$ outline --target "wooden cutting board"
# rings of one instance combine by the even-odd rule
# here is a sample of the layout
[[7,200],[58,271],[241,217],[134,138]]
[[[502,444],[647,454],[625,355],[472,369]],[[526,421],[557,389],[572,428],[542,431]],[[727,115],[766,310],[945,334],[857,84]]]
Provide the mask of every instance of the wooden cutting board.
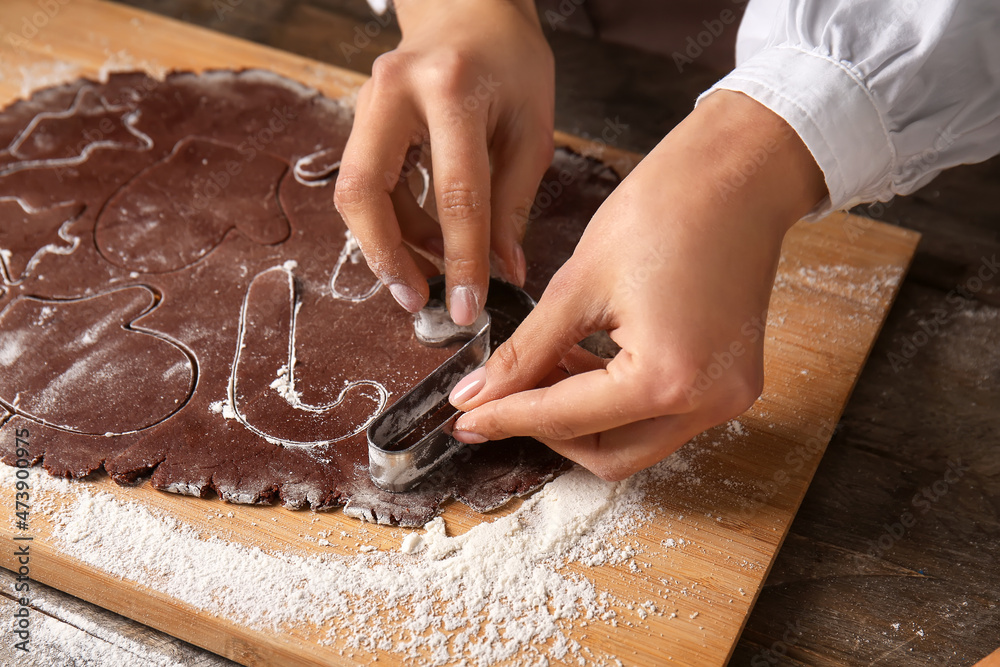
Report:
[[[839,213],[815,224],[798,224],[787,237],[771,306],[766,344],[766,388],[760,401],[734,425],[711,431],[704,439],[718,443],[699,463],[699,485],[665,485],[649,494],[647,502],[664,510],[628,537],[640,545],[645,567],[611,566],[572,568],[621,600],[652,601],[676,614],[655,613],[629,629],[598,622],[567,625],[567,633],[595,655],[615,655],[626,664],[725,664],[811,479],[913,255],[918,234]],[[93,0],[54,1],[48,13],[32,0],[5,0],[0,7],[0,102],[3,106],[32,89],[112,69],[145,69],[154,73],[169,69],[267,68],[316,88],[332,97],[351,96],[365,79],[360,75],[134,10]],[[307,626],[273,634],[200,610],[147,583],[118,577],[66,554],[52,537],[52,519],[74,505],[80,485],[36,499],[31,525],[31,577],[247,665],[341,664],[375,659],[391,665],[408,662],[398,654],[373,655],[362,650],[344,651],[343,645],[319,645]],[[219,534],[236,543],[306,555],[332,550],[350,556],[361,542],[385,550],[397,549],[405,530],[359,523],[338,512],[317,513],[227,505],[218,500],[198,500],[140,488],[121,488],[102,477],[85,488],[110,492],[123,502],[134,501],[196,529],[203,537]],[[3,484],[3,506],[10,509],[11,521],[2,521],[0,565],[16,571],[14,552],[14,500],[11,485]],[[443,514],[450,533],[462,533],[485,519],[455,502]],[[623,172],[632,164],[629,155],[606,150],[604,156]],[[668,578],[677,590],[698,591],[680,598],[662,589]],[[697,545],[690,549],[665,548],[667,538]],[[560,135],[561,143],[597,150],[579,139]],[[314,536],[321,530],[330,544],[320,547]],[[9,35],[21,37],[14,49]]]

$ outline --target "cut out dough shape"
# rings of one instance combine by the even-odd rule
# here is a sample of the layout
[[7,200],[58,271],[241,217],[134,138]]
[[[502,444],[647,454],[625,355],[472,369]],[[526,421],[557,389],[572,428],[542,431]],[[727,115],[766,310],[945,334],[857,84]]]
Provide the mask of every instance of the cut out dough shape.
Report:
[[0,220],[4,221],[0,229],[0,260],[4,283],[18,283],[33,267],[41,255],[46,253],[69,254],[77,248],[81,239],[69,233],[68,228],[83,212],[83,205],[70,203],[46,209],[35,209],[17,197],[0,197]]
[[11,303],[0,314],[0,399],[8,410],[36,422],[74,432],[95,435],[120,434],[142,429],[168,418],[186,403],[196,382],[191,358],[178,344],[129,324],[155,305],[155,295],[146,288],[134,287],[92,297],[68,301],[50,301],[23,296]]
[[[566,461],[533,439],[513,439],[472,450],[436,483],[401,497],[378,490],[368,477],[365,423],[380,406],[407,391],[453,353],[450,348],[428,348],[415,340],[412,319],[377,282],[333,206],[336,154],[345,145],[352,123],[346,107],[271,73],[173,73],[160,83],[136,73],[111,75],[107,84],[77,83],[39,94],[0,113],[0,130],[33,128],[26,136],[43,130],[55,143],[32,147],[35,156],[63,156],[0,176],[0,192],[16,216],[0,217],[0,231],[16,234],[12,221],[34,206],[27,223],[42,244],[57,228],[81,239],[72,253],[45,252],[23,280],[0,285],[0,454],[4,462],[16,463],[14,429],[31,428],[31,457],[53,474],[78,477],[104,468],[117,483],[150,482],[155,488],[242,503],[281,502],[289,507],[346,508],[349,514],[380,522],[422,525],[451,497],[483,512],[538,487],[564,466]],[[560,152],[546,179],[572,172],[574,179],[531,223],[525,241],[530,293],[536,297],[581,235],[589,219],[614,187],[601,165]],[[97,109],[96,100],[125,100],[118,117],[148,140],[142,150],[86,150],[75,158],[80,126],[70,116]],[[69,226],[55,227],[67,201],[82,211]],[[290,166],[319,151],[298,170],[323,182],[301,183]],[[411,173],[413,194],[426,190],[430,174]],[[222,414],[232,391],[241,420]],[[195,193],[209,194],[205,206],[195,206]],[[14,259],[23,264],[32,243]]]
[[279,243],[287,238],[290,228],[277,200],[278,184],[288,164],[265,153],[256,152],[249,161],[238,147],[200,138],[192,138],[181,141],[166,159],[145,170],[115,193],[99,216],[95,235],[98,248],[109,262],[142,273],[158,273],[176,270],[195,263],[218,245],[229,230],[236,228],[256,243],[267,245]]
[[[0,151],[0,175],[7,175],[21,170],[73,166],[84,163],[92,152],[103,149],[138,151],[148,150],[153,144],[150,137],[134,127],[140,114],[124,106],[110,106],[91,86],[84,86],[79,89],[71,107],[66,110],[41,112],[33,118],[4,151]],[[67,137],[74,137],[75,141],[67,141]]]
[[[300,304],[296,298],[294,279],[290,268],[275,267],[257,275],[250,284],[243,307],[230,384],[229,399],[236,418],[254,433],[283,445],[312,447],[329,444],[360,433],[380,413],[387,403],[388,393],[380,382],[367,379],[353,379],[339,389],[333,399],[323,404],[314,405],[301,401],[301,392],[296,386],[296,323]],[[328,351],[337,354],[335,340]]]
[[296,180],[303,185],[311,187],[319,187],[329,184],[335,177],[340,166],[343,153],[343,147],[324,149],[303,157],[296,162],[293,169],[293,173]]

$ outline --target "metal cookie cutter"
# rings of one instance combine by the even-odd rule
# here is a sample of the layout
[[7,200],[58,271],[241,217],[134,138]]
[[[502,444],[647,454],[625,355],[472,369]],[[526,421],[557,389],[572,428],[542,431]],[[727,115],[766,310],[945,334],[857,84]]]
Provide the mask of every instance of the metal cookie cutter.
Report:
[[448,401],[449,393],[462,377],[484,364],[492,350],[504,342],[535,305],[534,300],[520,288],[495,279],[490,281],[489,294],[483,314],[469,327],[459,327],[452,322],[445,305],[443,276],[430,279],[430,299],[426,307],[414,316],[414,331],[419,341],[428,346],[443,346],[459,340],[467,341],[456,353],[390,406],[370,424],[367,430],[370,476],[377,486],[391,492],[404,492],[412,489],[465,445],[451,436],[454,424],[460,414]]

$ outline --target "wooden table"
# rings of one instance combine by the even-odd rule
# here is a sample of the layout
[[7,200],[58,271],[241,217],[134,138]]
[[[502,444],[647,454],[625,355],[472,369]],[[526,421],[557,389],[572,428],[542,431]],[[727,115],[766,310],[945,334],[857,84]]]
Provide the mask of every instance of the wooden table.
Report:
[[[987,281],[960,309],[946,299],[949,290],[966,282],[999,247],[997,201],[988,195],[1000,172],[996,160],[984,166],[954,170],[915,197],[866,212],[917,228],[927,235],[923,249],[830,448],[734,656],[733,665],[788,654],[782,661],[812,664],[970,664],[997,645],[997,506],[998,382],[998,281]],[[606,121],[619,116],[630,128],[618,139],[625,148],[643,151],[689,108],[691,100],[716,74],[693,68],[686,77],[663,77],[667,62],[628,50],[557,33],[552,39],[560,63],[559,120],[561,128],[597,137]],[[210,2],[134,2],[197,20],[234,33],[336,63],[365,67],[364,58],[346,64],[335,46],[372,18],[335,2],[263,2],[242,7],[218,20]],[[915,526],[881,550],[879,542],[919,490],[943,479],[948,459],[958,456],[970,470],[932,504]],[[915,339],[921,319],[928,319],[945,307],[942,333],[920,346],[910,363],[896,370],[890,357]],[[369,58],[396,38],[390,25],[364,48]],[[151,634],[150,645],[163,640]]]

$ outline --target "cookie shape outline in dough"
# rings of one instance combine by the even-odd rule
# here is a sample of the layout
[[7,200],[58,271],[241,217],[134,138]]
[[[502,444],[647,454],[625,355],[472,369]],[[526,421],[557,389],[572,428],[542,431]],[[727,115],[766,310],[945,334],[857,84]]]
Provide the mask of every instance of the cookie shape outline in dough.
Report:
[[343,153],[343,147],[335,147],[322,149],[298,159],[295,163],[293,169],[294,178],[301,184],[308,187],[320,187],[325,186],[333,182],[340,167]]
[[[20,207],[23,213],[21,223],[26,227],[32,225],[31,216],[38,217],[61,211],[66,211],[68,218],[59,213],[53,218],[58,222],[47,229],[14,232],[14,238],[9,241],[5,240],[8,228],[0,229],[0,280],[7,285],[16,285],[22,283],[35,267],[42,255],[49,253],[67,255],[73,252],[80,246],[80,237],[69,233],[69,228],[84,212],[86,206],[72,202],[62,202],[46,208],[35,208],[18,196],[0,196],[0,210],[7,204],[13,203]],[[23,245],[30,233],[44,238],[52,236],[54,226],[55,237],[70,245],[59,245],[52,240],[36,248],[25,261],[14,264],[15,247],[20,239]],[[29,244],[28,252],[34,246],[38,245],[38,241]],[[6,222],[17,226],[18,222]],[[0,216],[9,221],[10,217]]]
[[[153,427],[180,411],[193,394],[198,378],[196,357],[185,345],[167,336],[135,323],[158,306],[159,296],[147,286],[129,286],[86,297],[71,299],[48,299],[22,295],[10,301],[0,313],[0,403],[7,411],[40,425],[76,434],[103,436],[131,434]],[[159,373],[156,383],[151,382],[150,372]],[[69,416],[54,417],[53,412]]]
[[[379,279],[369,270],[358,241],[351,231],[347,230],[344,235],[345,243],[336,261],[330,281],[330,289],[333,296],[338,299],[358,303],[366,301],[375,295],[383,285]],[[349,270],[353,268],[355,273],[360,272],[368,275],[374,283],[368,289],[354,294],[337,286],[341,280],[346,266]]]
[[[42,255],[33,273],[19,285],[0,284],[0,309],[21,296],[71,300],[142,284],[161,300],[139,323],[185,345],[197,361],[195,392],[175,414],[141,431],[111,436],[85,435],[31,422],[0,407],[0,459],[16,464],[10,433],[19,428],[32,428],[31,460],[56,476],[81,477],[102,469],[120,484],[150,483],[156,489],[216,494],[228,501],[246,503],[280,502],[290,508],[331,509],[344,506],[348,514],[384,523],[421,526],[438,512],[450,497],[485,512],[538,487],[564,466],[566,461],[536,441],[514,438],[457,461],[452,475],[400,498],[376,489],[367,473],[367,444],[363,432],[327,445],[287,446],[270,442],[235,419],[222,419],[212,407],[227,401],[242,304],[251,280],[263,271],[293,260],[294,301],[289,295],[288,276],[275,272],[267,292],[275,302],[263,311],[282,313],[245,334],[275,333],[246,385],[239,377],[239,393],[259,393],[265,401],[236,397],[247,422],[267,433],[299,442],[325,441],[360,427],[382,400],[377,388],[363,384],[346,393],[340,406],[324,414],[294,408],[288,401],[321,407],[337,399],[343,387],[360,378],[382,383],[390,397],[401,395],[447,358],[448,348],[426,348],[414,339],[412,318],[382,289],[374,290],[376,279],[349,244],[335,283],[340,299],[333,296],[331,275],[345,247],[347,226],[331,204],[336,176],[321,186],[305,186],[295,178],[291,165],[322,148],[345,146],[351,127],[350,106],[271,73],[219,71],[204,73],[172,73],[156,83],[140,72],[111,74],[105,84],[82,80],[39,92],[0,111],[3,144],[8,144],[41,112],[64,115],[84,85],[97,93],[87,93],[80,109],[96,109],[98,99],[120,100],[137,114],[132,120],[154,143],[149,150],[88,149],[85,163],[72,169],[42,165],[0,176],[0,195],[15,195],[39,209],[72,200],[86,208],[68,232],[81,238],[74,253]],[[168,155],[178,143],[195,136],[234,146],[246,144],[283,162],[286,170],[278,185],[278,201],[292,229],[287,239],[272,246],[234,230],[196,263],[171,272],[141,274],[107,261],[93,242],[97,216],[120,186]],[[575,176],[565,195],[539,211],[525,238],[529,291],[536,298],[615,184],[602,176],[605,166],[560,149],[545,178],[552,180],[571,168]],[[80,119],[46,121],[44,135],[57,141],[48,152],[22,154],[64,156],[80,142]],[[405,174],[415,200],[430,178],[418,166]],[[302,303],[295,325],[295,364],[287,367],[293,303]],[[254,347],[247,347],[239,369],[248,371]],[[130,134],[115,135],[123,143],[145,146]],[[280,131],[272,124],[277,109],[286,120]],[[278,415],[261,414],[260,407],[278,406]],[[145,378],[154,388],[163,372]],[[175,396],[156,409],[165,414]],[[284,422],[291,420],[301,431],[288,430]],[[0,150],[0,165],[12,157]]]
[[[334,400],[317,406],[301,401],[301,392],[296,390],[295,377],[296,358],[295,354],[296,334],[296,324],[301,304],[296,295],[295,281],[293,276],[294,262],[289,262],[284,265],[273,267],[257,274],[248,287],[241,310],[236,348],[229,381],[227,414],[238,420],[245,428],[272,443],[284,446],[312,448],[328,445],[359,434],[380,414],[387,404],[389,393],[381,382],[365,379],[348,381]],[[361,387],[373,388],[377,396],[376,405],[365,419],[345,432],[328,438],[301,440],[276,434],[252,423],[241,404],[243,396],[240,390],[240,368],[248,349],[252,355],[260,353],[247,343],[248,313],[255,306],[272,305],[276,310],[287,306],[287,353],[282,359],[282,365],[277,369],[275,378],[268,386],[290,409],[313,414],[320,418],[342,406],[352,390]],[[251,303],[262,300],[254,298],[255,287],[280,274],[287,286],[287,304]],[[257,401],[264,400],[258,391],[254,396]]]
[[[60,168],[73,167],[85,163],[93,152],[103,148],[136,151],[147,151],[153,148],[154,143],[151,137],[136,127],[141,114],[139,110],[131,110],[126,106],[112,106],[89,85],[84,85],[77,92],[73,102],[69,108],[61,111],[43,111],[35,115],[24,128],[0,154],[5,153],[17,159],[12,162],[0,163],[0,177],[26,170],[49,168]],[[104,140],[104,130],[97,129],[98,138],[91,141],[85,131],[83,135],[85,143],[77,155],[61,158],[44,158],[34,159],[22,157],[18,153],[21,147],[44,121],[72,118],[81,111],[88,94],[97,95],[102,111],[109,113],[125,112],[120,118],[122,125],[126,132],[139,140],[138,146],[131,145],[111,140]]]
[[[255,151],[250,158],[237,146],[205,137],[191,136],[178,141],[167,156],[139,172],[111,195],[98,214],[94,232],[94,240],[99,252],[109,263],[144,274],[176,271],[196,264],[221,244],[226,235],[235,229],[259,245],[278,245],[291,234],[291,224],[282,208],[278,192],[288,170],[287,163],[267,153]],[[163,201],[163,188],[177,184],[172,196]],[[172,256],[167,256],[164,248],[173,244]],[[256,168],[244,171],[250,163]]]

